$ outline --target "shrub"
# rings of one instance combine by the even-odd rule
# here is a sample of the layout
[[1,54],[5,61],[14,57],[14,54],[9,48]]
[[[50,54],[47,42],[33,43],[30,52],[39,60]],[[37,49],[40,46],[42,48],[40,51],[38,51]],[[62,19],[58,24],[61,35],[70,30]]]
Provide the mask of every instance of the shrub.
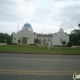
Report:
[[29,44],[32,45],[36,45],[34,44]]
[[12,41],[8,40],[7,43],[8,44],[12,44]]
[[73,42],[68,42],[67,45],[69,47],[71,47],[73,44]]
[[78,40],[78,45],[80,45],[80,40]]
[[65,47],[66,41],[64,40],[62,41],[63,49],[64,51],[64,45]]
[[16,43],[12,43],[12,45],[19,45]]
[[4,40],[0,39],[0,43],[4,43]]
[[19,38],[18,41],[17,41],[20,46],[21,41]]
[[38,47],[38,43],[40,43],[40,41],[37,37],[35,40],[34,38],[34,42],[36,46],[37,49]]
[[64,39],[62,42],[63,46],[67,43],[66,42]]

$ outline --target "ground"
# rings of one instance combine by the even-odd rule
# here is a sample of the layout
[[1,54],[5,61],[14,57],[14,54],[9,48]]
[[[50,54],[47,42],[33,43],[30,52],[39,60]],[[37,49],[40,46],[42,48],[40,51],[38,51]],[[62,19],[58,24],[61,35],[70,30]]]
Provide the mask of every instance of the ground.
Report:
[[74,54],[72,55],[77,54],[79,55],[80,53],[80,48],[76,48],[66,47],[65,46],[64,51],[62,47],[51,47],[49,50],[47,46],[39,46],[37,49],[35,45],[29,45],[25,46],[19,45],[21,46],[17,45],[7,45],[5,46],[0,46],[0,52],[4,52],[9,53],[9,52],[12,53],[10,52],[15,53],[28,53],[29,54],[30,53],[35,54],[33,53],[42,54],[65,54],[63,55],[68,54],[72,54],[70,55]]
[[35,54],[16,54],[12,53],[14,54],[6,53],[0,53],[0,80],[73,80],[73,74],[75,73],[79,73],[80,75],[80,55],[43,55],[39,54],[41,55]]

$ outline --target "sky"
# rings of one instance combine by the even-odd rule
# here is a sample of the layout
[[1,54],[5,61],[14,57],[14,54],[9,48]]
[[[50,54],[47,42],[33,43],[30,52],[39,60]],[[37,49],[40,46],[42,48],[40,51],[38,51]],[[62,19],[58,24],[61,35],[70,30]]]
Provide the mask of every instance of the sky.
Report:
[[[11,34],[13,32],[17,33],[16,32],[22,29],[23,25],[28,22],[29,23],[30,23],[34,31],[34,32],[38,33],[42,33],[46,34],[58,32],[60,28],[63,28],[66,33],[70,34],[70,32],[74,29],[79,29],[78,26],[78,25],[80,22],[80,0],[0,0],[0,32],[5,33]],[[19,23],[19,27],[18,29],[18,25]]]

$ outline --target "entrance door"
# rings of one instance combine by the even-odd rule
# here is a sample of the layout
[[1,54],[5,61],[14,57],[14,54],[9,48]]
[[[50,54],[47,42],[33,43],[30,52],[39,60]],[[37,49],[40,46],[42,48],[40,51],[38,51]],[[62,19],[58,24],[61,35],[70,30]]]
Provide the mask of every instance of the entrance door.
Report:
[[22,44],[27,44],[27,37],[22,37]]

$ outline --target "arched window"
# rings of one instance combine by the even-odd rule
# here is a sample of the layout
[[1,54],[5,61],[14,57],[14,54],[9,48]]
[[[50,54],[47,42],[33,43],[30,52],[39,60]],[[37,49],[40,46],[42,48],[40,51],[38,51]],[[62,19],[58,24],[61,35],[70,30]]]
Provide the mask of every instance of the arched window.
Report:
[[46,44],[46,39],[43,39],[43,44]]
[[46,40],[49,41],[50,41],[50,39]]

